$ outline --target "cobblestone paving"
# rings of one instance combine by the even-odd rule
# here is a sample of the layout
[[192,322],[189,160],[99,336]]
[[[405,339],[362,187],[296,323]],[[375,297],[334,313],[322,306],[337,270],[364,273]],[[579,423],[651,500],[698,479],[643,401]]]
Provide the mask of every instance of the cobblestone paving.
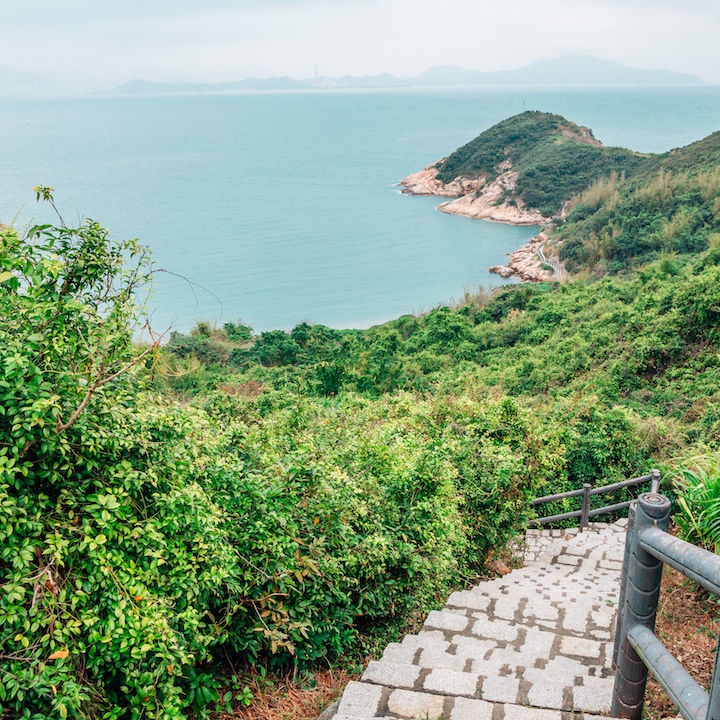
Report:
[[501,577],[452,594],[442,610],[430,612],[421,631],[387,647],[381,660],[371,662],[359,682],[350,682],[333,714],[333,720],[408,719],[429,720],[584,720],[608,715],[613,684],[611,665],[613,633],[625,539],[625,520],[610,525],[594,524],[582,533],[576,530],[528,531],[524,553],[525,566]]

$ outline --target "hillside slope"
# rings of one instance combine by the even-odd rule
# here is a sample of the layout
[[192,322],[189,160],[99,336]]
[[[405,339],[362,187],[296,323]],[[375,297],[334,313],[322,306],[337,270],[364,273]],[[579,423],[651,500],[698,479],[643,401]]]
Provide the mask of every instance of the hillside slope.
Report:
[[557,229],[552,240],[567,268],[572,271],[588,270],[596,274],[624,272],[656,259],[664,254],[693,255],[702,252],[715,243],[720,232],[720,131],[702,140],[664,154],[650,157],[634,176],[612,174],[596,181],[570,203],[565,226]]
[[[633,175],[610,170],[572,200],[566,220],[549,239],[584,272],[568,283],[521,284],[467,295],[463,303],[357,331],[307,325],[257,334],[241,322],[199,323],[189,335],[173,334],[164,347],[137,349],[131,341],[151,257],[134,240],[116,244],[97,222],[31,228],[26,236],[0,225],[1,403],[0,424],[0,532],[0,613],[4,622],[0,712],[3,717],[142,717],[163,720],[205,716],[221,700],[212,662],[225,657],[237,669],[303,669],[373,654],[456,587],[471,580],[532,513],[530,498],[661,469],[670,491],[673,474],[705,457],[717,463],[720,429],[720,133],[662,156],[638,157]],[[523,149],[524,136],[507,152],[521,168],[549,138],[601,151],[583,131],[557,122]],[[696,531],[700,494],[681,487]],[[248,695],[233,678],[233,694],[244,705]],[[35,190],[54,205],[49,187]]]

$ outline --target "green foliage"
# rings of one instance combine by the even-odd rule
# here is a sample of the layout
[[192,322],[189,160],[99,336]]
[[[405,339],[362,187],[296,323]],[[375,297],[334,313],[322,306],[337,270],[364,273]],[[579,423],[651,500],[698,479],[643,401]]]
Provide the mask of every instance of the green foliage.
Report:
[[229,322],[223,325],[225,335],[230,342],[237,343],[246,342],[252,340],[254,334],[251,327],[240,322],[235,323]]
[[234,352],[239,351],[253,339],[254,335],[251,327],[240,323],[226,322],[221,331],[206,321],[198,321],[187,336],[178,332],[173,332],[166,349],[175,356],[179,358],[193,358],[206,365],[217,366],[225,365]]
[[508,158],[513,159],[532,153],[537,146],[557,137],[564,127],[580,138],[581,129],[560,116],[536,111],[528,111],[502,121],[485,131],[481,135],[452,153],[448,158],[440,163],[438,177],[443,182],[448,183],[460,176],[475,177],[486,175],[493,177],[499,174],[497,166]]
[[206,365],[224,365],[227,361],[230,353],[224,345],[208,335],[200,334],[191,334],[187,336],[177,332],[173,332],[166,348],[170,352],[180,358],[194,358]]
[[[200,717],[226,701],[205,665],[221,649],[270,666],[306,665],[377,646],[479,569],[487,550],[513,535],[535,486],[561,466],[550,451],[542,463],[533,457],[541,428],[526,410],[507,400],[455,401],[452,395],[424,398],[395,390],[421,370],[405,368],[403,346],[419,332],[407,321],[365,334],[301,325],[289,333],[265,333],[247,347],[203,322],[187,336],[174,336],[151,369],[191,367],[217,380],[217,390],[190,386],[198,399],[175,406],[147,393],[149,351],[133,347],[134,291],[147,276],[147,255],[135,242],[115,244],[98,224],[88,221],[78,228],[42,226],[22,240],[12,229],[2,228],[0,299],[3,314],[0,434],[0,543],[1,705],[6,718],[46,716],[172,718],[191,710]],[[425,333],[431,347],[471,342],[473,324],[466,316],[442,310],[428,323]],[[243,375],[208,349],[248,351]],[[264,364],[291,346],[297,366]],[[543,443],[557,451],[557,442],[544,434]]]
[[275,331],[263,332],[255,342],[252,352],[254,357],[261,365],[271,366],[293,365],[300,351],[300,347],[293,337],[284,332],[285,331]]
[[549,217],[559,213],[564,203],[593,184],[598,179],[621,173],[631,176],[646,162],[645,158],[622,149],[597,147],[579,142],[566,142],[559,145],[547,145],[537,151],[533,157],[516,166],[520,173],[517,184],[517,192],[527,206],[538,208],[544,216]]
[[565,439],[569,481],[574,488],[586,483],[599,484],[598,480],[610,482],[632,476],[645,460],[633,421],[628,414],[618,407],[604,408],[594,404],[595,398],[589,396],[587,403],[571,421]]
[[157,481],[140,471],[144,453],[127,439],[135,400],[127,382],[135,361],[128,321],[134,315],[133,292],[146,273],[147,256],[136,242],[114,244],[99,224],[89,221],[77,228],[43,226],[32,228],[26,241],[9,228],[0,229],[1,308],[4,321],[1,330],[0,504],[3,517],[0,557],[3,675],[3,707],[7,716],[46,717],[47,710],[59,716],[88,716],[109,710],[106,695],[123,693],[130,704],[141,708],[147,693],[162,705],[179,708],[178,693],[162,677],[169,662],[180,668],[188,659],[187,649],[172,641],[173,628],[184,623],[142,608],[132,597],[157,596],[158,590],[140,548],[123,547],[132,533],[146,532],[147,508],[159,512],[150,487]]
[[613,193],[600,202],[590,193],[575,199],[566,224],[557,232],[555,242],[560,246],[560,257],[572,271],[588,268],[613,272],[626,271],[668,253],[695,254],[704,252],[720,227],[720,176],[716,161],[720,153],[720,135],[716,134],[683,149],[651,158],[647,166],[630,179],[616,182]]

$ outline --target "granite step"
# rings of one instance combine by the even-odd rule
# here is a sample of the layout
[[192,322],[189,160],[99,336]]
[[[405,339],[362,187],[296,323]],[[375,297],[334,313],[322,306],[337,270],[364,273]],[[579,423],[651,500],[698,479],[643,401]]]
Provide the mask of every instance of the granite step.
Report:
[[614,679],[611,667],[615,616],[624,547],[624,520],[610,525],[594,524],[587,531],[529,531],[522,549],[527,565],[508,574],[452,594],[443,609],[430,612],[421,631],[387,646],[381,660],[370,662],[360,682],[349,683],[336,709],[333,720],[369,720],[373,719],[432,720],[514,720],[607,717]]

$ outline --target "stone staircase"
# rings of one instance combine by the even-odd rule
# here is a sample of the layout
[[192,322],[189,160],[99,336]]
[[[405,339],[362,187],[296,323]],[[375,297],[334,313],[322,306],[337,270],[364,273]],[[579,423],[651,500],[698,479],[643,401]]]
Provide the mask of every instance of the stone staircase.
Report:
[[577,720],[608,716],[614,679],[612,665],[614,626],[624,548],[626,520],[610,524],[592,524],[587,530],[532,530],[527,533],[523,567],[504,576],[452,594],[442,610],[430,612],[421,631],[387,647],[381,659],[370,663],[360,681],[349,683],[340,701],[322,715],[322,720],[413,720]]

